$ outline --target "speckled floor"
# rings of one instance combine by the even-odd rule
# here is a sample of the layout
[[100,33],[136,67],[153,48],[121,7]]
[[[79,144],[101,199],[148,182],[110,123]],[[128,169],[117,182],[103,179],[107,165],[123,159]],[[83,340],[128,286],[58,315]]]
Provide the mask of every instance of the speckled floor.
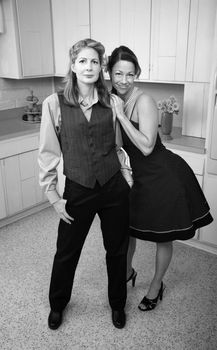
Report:
[[116,329],[112,324],[110,311],[107,299],[107,281],[103,247],[98,218],[94,222],[84,247],[77,271],[72,298],[64,314],[64,321],[61,327],[56,331],[49,330],[47,323],[49,306],[47,297],[52,263],[55,249],[58,219],[52,207],[0,229],[0,350],[7,350],[110,350],[210,350],[217,350],[217,256],[176,242],[174,246],[174,254],[172,262],[165,279],[166,289],[163,301],[154,311],[146,313],[139,312],[137,306],[144,294],[153,273],[155,249],[154,244],[140,241],[137,248],[134,264],[138,274],[135,289],[128,285],[128,298],[126,310],[127,316],[127,326],[121,330]]

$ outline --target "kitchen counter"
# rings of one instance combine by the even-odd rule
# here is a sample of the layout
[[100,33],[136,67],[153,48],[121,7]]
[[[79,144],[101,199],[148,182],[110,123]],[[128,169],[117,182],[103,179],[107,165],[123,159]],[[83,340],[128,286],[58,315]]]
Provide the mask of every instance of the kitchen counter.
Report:
[[[38,135],[40,128],[40,123],[30,123],[22,121],[22,116],[17,117],[0,119],[0,141],[7,140],[17,137],[21,137],[23,136],[37,133]],[[187,151],[191,152],[205,154],[205,139],[196,137],[185,136],[181,134],[181,128],[174,127],[171,134],[173,138],[172,140],[163,140],[163,144],[170,149],[174,149]],[[159,128],[159,133],[162,138],[161,132],[161,128]]]
[[203,138],[188,136],[182,135],[182,129],[178,127],[173,127],[171,135],[172,139],[173,140],[163,140],[162,133],[161,134],[161,129],[159,126],[159,133],[162,139],[163,144],[168,148],[173,149],[181,150],[190,152],[204,154],[206,150],[205,149],[205,139]]
[[13,138],[36,133],[39,133],[40,127],[40,123],[33,123],[23,122],[22,117],[18,117],[16,118],[0,119],[0,141],[7,140]]

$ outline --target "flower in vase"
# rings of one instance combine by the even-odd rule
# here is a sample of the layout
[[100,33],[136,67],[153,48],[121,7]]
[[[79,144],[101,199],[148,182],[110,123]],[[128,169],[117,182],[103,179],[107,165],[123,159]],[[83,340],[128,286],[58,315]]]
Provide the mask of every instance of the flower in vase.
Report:
[[157,108],[163,112],[167,112],[173,114],[178,114],[179,110],[179,104],[176,99],[175,96],[171,96],[167,99],[165,99],[158,101],[157,106]]

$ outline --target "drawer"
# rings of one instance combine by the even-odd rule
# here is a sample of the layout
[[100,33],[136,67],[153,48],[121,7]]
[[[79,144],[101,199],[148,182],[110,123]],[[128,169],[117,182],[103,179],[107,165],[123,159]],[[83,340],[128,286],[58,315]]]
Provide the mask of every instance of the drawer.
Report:
[[33,136],[29,137],[19,137],[15,138],[5,141],[0,142],[0,159],[12,156],[18,154],[33,150],[38,148],[39,144],[39,138],[38,134]]

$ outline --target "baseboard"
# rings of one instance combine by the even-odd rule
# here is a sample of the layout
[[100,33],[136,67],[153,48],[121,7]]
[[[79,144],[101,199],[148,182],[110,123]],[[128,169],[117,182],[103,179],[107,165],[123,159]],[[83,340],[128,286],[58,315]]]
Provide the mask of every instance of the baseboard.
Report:
[[51,204],[47,201],[24,211],[18,213],[12,216],[4,218],[0,220],[0,228],[12,223],[13,223],[23,218],[36,213],[44,209],[49,207],[50,205]]
[[178,241],[178,242],[191,246],[195,248],[200,249],[207,252],[217,255],[217,246],[212,245],[208,243],[199,241],[200,240],[193,239],[192,240],[184,241]]

